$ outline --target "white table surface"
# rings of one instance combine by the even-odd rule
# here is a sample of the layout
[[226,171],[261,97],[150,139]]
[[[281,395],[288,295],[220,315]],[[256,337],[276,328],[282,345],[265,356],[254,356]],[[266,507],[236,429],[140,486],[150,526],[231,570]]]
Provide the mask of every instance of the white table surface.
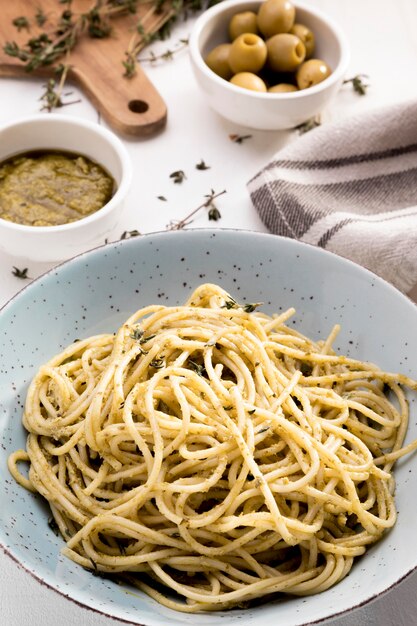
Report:
[[[248,130],[224,120],[209,109],[192,76],[187,49],[170,60],[143,66],[167,104],[169,113],[167,128],[156,137],[144,140],[124,140],[133,162],[135,174],[125,213],[111,240],[118,239],[123,231],[136,229],[143,233],[165,229],[170,221],[182,218],[201,203],[210,190],[228,192],[216,201],[222,217],[217,226],[266,231],[250,202],[245,183],[286,143],[297,138],[296,132],[265,132]],[[308,0],[311,4],[331,14],[344,29],[351,42],[352,56],[349,74],[368,73],[371,85],[366,96],[360,97],[347,85],[322,117],[323,123],[372,108],[417,97],[417,0]],[[0,550],[0,626],[121,626],[121,622],[107,618],[76,605],[36,582]],[[417,572],[396,588],[371,604],[342,617],[325,622],[329,626],[417,626]],[[0,79],[0,125],[39,112],[43,81]],[[34,278],[51,267],[12,257],[0,251],[0,306],[21,289],[26,282],[12,276],[12,267],[28,267],[30,277]],[[82,102],[59,109],[60,114],[103,122],[84,96],[71,87],[74,97],[80,95]],[[164,51],[189,34],[194,20],[189,19],[175,28],[169,41],[154,44],[154,52]],[[181,185],[174,184],[169,177],[170,172],[183,169],[187,177]],[[197,227],[213,226],[203,210],[192,224]],[[243,144],[233,143],[228,136],[232,133],[253,135]],[[194,167],[202,159],[211,167],[201,172]],[[167,202],[160,201],[156,196],[166,196]],[[417,301],[417,288],[411,294]]]

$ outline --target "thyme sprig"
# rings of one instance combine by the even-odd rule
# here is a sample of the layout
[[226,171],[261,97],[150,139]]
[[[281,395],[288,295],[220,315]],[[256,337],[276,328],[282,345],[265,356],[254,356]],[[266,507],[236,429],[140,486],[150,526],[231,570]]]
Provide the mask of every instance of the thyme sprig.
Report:
[[181,38],[177,44],[172,48],[168,48],[162,52],[157,54],[151,51],[145,56],[138,56],[137,61],[141,63],[146,62],[153,64],[159,61],[168,61],[173,60],[174,56],[188,47],[189,42],[189,38]]
[[219,216],[215,219],[220,219],[220,213],[216,207],[215,208],[214,200],[220,196],[226,193],[226,189],[220,192],[216,192],[212,189],[210,193],[205,195],[206,200],[194,209],[187,215],[182,219],[176,222],[172,222],[168,225],[167,230],[171,231],[176,230],[180,230],[184,228],[190,224],[195,216],[198,212],[205,208],[209,208],[209,220],[210,218],[210,211],[216,210]]
[[82,100],[78,99],[69,101],[64,101],[63,98],[69,96],[72,92],[63,93],[63,89],[70,66],[67,64],[60,64],[55,71],[57,78],[50,78],[44,86],[44,91],[40,98],[43,103],[41,110],[46,110],[50,112],[55,108],[59,108],[63,106],[79,103]]

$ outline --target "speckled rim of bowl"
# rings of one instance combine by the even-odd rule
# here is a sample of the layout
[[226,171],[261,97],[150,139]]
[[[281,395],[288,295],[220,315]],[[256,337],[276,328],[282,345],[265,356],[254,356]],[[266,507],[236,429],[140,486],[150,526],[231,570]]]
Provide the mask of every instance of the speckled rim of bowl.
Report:
[[[338,64],[330,76],[320,83],[305,90],[281,93],[268,93],[245,90],[244,94],[248,97],[272,100],[295,99],[302,98],[308,95],[317,93],[336,83],[345,75],[350,61],[350,47],[346,36],[336,22],[321,10],[301,2],[294,1],[295,7],[313,15],[324,22],[334,33],[339,43],[340,49],[340,58]],[[200,70],[216,83],[236,93],[242,94],[242,89],[217,75],[206,65],[200,51],[199,41],[202,30],[211,19],[234,6],[239,6],[243,11],[246,6],[248,10],[256,4],[261,4],[263,0],[226,0],[206,10],[197,20],[192,30],[189,42],[189,50],[193,60]]]
[[[20,126],[36,123],[40,121],[44,123],[57,122],[64,125],[87,129],[100,136],[112,146],[120,159],[121,167],[121,179],[113,196],[104,206],[91,214],[69,223],[52,226],[33,226],[20,224],[0,218],[1,227],[21,232],[52,233],[70,231],[92,222],[113,210],[114,206],[122,202],[126,196],[130,187],[133,173],[130,157],[122,141],[111,131],[97,123],[82,119],[58,114],[37,114],[32,116],[22,118],[11,122],[7,122],[0,125],[0,132]],[[15,157],[16,153],[11,152],[6,158]]]
[[[133,622],[120,616],[116,617],[96,607],[87,604],[70,596],[46,581],[39,575],[24,564],[14,555],[12,550],[6,548],[0,537],[0,548],[10,559],[42,585],[78,606],[84,609],[131,626],[145,626],[137,621]],[[33,280],[19,291],[0,307],[0,314],[17,300],[21,293],[31,289],[33,285],[41,281],[49,275],[53,275],[60,267],[66,266],[78,261],[101,249],[117,247],[121,245],[135,245],[136,238],[105,243],[67,259],[56,265]],[[304,622],[298,626],[314,626],[318,624],[323,624],[329,620],[345,616],[360,608],[364,607],[385,595],[396,588],[417,570],[417,564],[388,587],[357,603],[345,609],[322,618]],[[250,229],[226,228],[190,228],[180,232],[200,233],[204,231],[208,235],[218,232],[233,233],[244,233],[261,238],[272,238],[291,241],[295,246],[316,248],[316,246],[287,237],[257,231]],[[374,281],[383,284],[386,288],[411,305],[416,305],[413,301],[380,276],[350,260],[320,247],[319,252],[329,257],[336,257],[349,266],[359,268]],[[161,235],[175,237],[178,231],[155,231],[141,235],[141,238],[150,238]]]

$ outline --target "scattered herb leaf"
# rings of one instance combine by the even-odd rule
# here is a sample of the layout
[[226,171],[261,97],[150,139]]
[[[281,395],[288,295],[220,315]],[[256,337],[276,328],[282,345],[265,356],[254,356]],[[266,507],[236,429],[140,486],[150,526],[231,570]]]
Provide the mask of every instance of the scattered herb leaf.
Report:
[[199,376],[205,376],[206,374],[206,370],[204,364],[200,364],[190,359],[188,359],[188,364],[191,370],[196,372]]
[[203,159],[202,158],[200,162],[195,165],[197,166],[195,166],[197,170],[205,170],[210,169],[210,166],[207,165]]
[[144,334],[144,331],[140,328],[138,327],[133,330],[133,331],[129,336],[133,339],[139,341],[141,340]]
[[237,303],[233,298],[229,297],[229,300],[226,300],[225,303],[221,308],[225,308],[228,310],[236,308],[238,308],[238,304]]
[[156,337],[156,334],[152,334],[145,337],[143,337],[140,341],[141,344],[145,343]]
[[208,212],[208,219],[212,221],[218,221],[220,218],[221,220],[221,214],[217,207],[213,204],[212,204]]
[[173,182],[177,184],[181,184],[186,177],[185,172],[182,170],[178,170],[173,172],[168,176],[172,179],[173,179]]
[[12,274],[16,277],[22,279],[27,279],[31,278],[27,275],[28,269],[29,268],[20,269],[14,266],[13,267]]
[[295,127],[295,131],[296,130],[301,134],[305,134],[305,133],[310,131],[321,125],[321,124],[320,120],[316,118],[313,118]]
[[243,135],[233,134],[229,134],[229,139],[235,143],[236,143],[240,144],[249,139],[253,136],[251,135]]
[[368,82],[363,81],[369,78],[366,74],[359,74],[343,81],[343,84],[351,83],[354,91],[359,95],[366,95],[367,90],[369,86],[370,86]]
[[167,199],[167,198],[161,195],[156,197],[158,198],[158,199],[162,201],[165,201],[166,203]]
[[164,367],[165,362],[163,357],[161,357],[155,359],[150,362],[150,366],[156,369],[160,369]]
[[12,20],[13,25],[17,28],[18,32],[19,32],[24,29],[28,30],[29,31],[30,30],[30,26],[29,21],[26,17],[22,16],[20,16]]
[[35,15],[35,20],[38,26],[41,27],[46,23],[47,19],[47,17],[43,10],[39,7]]
[[122,240],[134,237],[139,236],[141,235],[140,231],[139,231],[135,229],[130,231],[125,231],[121,234],[120,239],[121,240]]
[[255,309],[263,304],[264,303],[261,302],[257,303],[249,303],[244,305],[243,307],[244,311],[250,313],[254,311]]

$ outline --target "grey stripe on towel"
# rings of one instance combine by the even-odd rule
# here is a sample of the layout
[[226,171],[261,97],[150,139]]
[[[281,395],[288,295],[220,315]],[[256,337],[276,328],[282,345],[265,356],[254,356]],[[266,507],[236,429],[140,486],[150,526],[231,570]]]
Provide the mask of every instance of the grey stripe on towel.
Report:
[[417,283],[417,103],[406,103],[374,111],[334,124],[327,124],[299,138],[281,151],[257,174],[249,181],[248,186],[252,201],[265,225],[273,233],[293,238],[325,248],[361,264],[386,279],[405,293]]

